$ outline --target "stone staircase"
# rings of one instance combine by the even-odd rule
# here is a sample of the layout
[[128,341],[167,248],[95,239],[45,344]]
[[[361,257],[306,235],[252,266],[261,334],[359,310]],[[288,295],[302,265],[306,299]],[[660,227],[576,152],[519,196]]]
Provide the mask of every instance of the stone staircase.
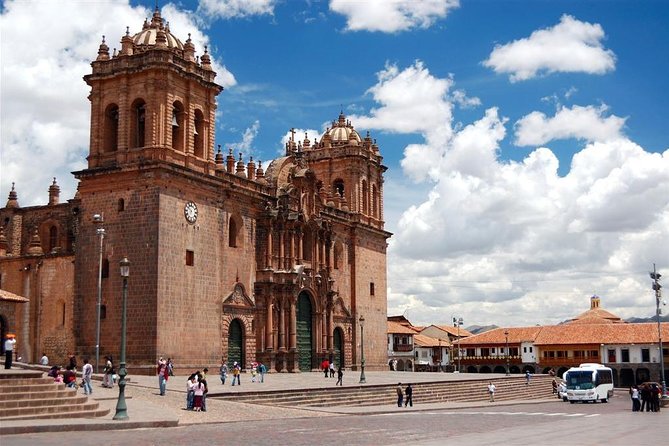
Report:
[[[536,400],[556,398],[552,393],[551,382],[553,378],[547,375],[534,375],[527,386],[524,376],[473,379],[424,383],[413,383],[413,399],[416,404],[448,402],[469,402],[488,401],[487,384],[491,381],[496,385],[495,401],[524,400]],[[392,405],[396,404],[396,384],[394,385],[376,385],[349,387],[336,387],[256,392],[230,393],[210,393],[207,398],[221,398],[226,400],[257,404],[295,407],[304,406],[314,407]],[[402,384],[403,391],[407,383]]]
[[111,410],[99,408],[99,403],[91,401],[83,393],[78,396],[76,390],[67,388],[61,383],[55,383],[51,377],[43,378],[42,372],[30,372],[22,371],[16,374],[6,373],[0,376],[0,421],[65,418],[90,418],[106,416]]

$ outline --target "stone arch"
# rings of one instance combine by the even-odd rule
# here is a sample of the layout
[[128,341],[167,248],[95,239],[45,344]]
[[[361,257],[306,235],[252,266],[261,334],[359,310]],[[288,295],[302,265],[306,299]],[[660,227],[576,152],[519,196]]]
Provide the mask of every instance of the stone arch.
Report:
[[343,179],[339,178],[338,178],[333,181],[333,191],[339,196],[345,197],[345,184]]
[[651,381],[650,376],[651,376],[650,371],[648,368],[641,367],[637,369],[635,374],[636,378],[636,383],[639,384],[645,382]]
[[345,368],[345,337],[344,330],[340,327],[335,327],[333,334],[333,348],[334,350],[333,355],[335,363],[338,367]]
[[396,367],[396,371],[402,371],[406,370],[403,368],[405,367],[404,360],[402,359],[397,359]]
[[479,373],[492,373],[492,371],[490,367],[488,366],[482,366],[479,371]]
[[228,325],[227,336],[228,341],[227,344],[227,357],[228,367],[232,367],[236,361],[242,369],[246,363],[246,354],[245,343],[246,339],[245,326],[244,322],[239,318],[233,318]]
[[549,373],[552,368],[553,367],[546,367],[542,370],[542,374],[549,374]]
[[376,184],[372,184],[371,205],[371,213],[372,217],[377,218],[379,218],[379,201],[378,190]]
[[468,366],[467,369],[467,373],[478,373],[478,371],[476,367],[474,366]]
[[50,219],[41,223],[38,234],[39,233],[42,250],[45,255],[53,252],[57,252],[60,247],[61,232],[57,221]]
[[513,374],[519,374],[520,372],[520,368],[517,366],[514,365],[510,366],[510,373]]
[[567,367],[560,367],[557,372],[556,375],[560,378],[562,378],[564,374],[568,369]]
[[499,365],[495,367],[493,371],[495,373],[503,374],[506,373],[506,368],[503,366],[499,366]]
[[407,359],[404,363],[404,371],[413,371],[413,364],[412,360]]
[[243,226],[243,221],[240,215],[236,214],[231,214],[228,221],[228,246],[233,248],[242,247],[244,243],[242,230]]
[[314,354],[314,349],[317,344],[315,337],[316,331],[314,328],[316,324],[314,318],[316,317],[317,311],[313,297],[310,292],[303,290],[298,295],[296,305],[296,334],[297,360],[300,371],[310,371],[314,366],[315,355]]
[[621,368],[619,376],[619,386],[625,387],[629,387],[635,384],[635,376],[634,371],[630,368]]
[[536,373],[535,372],[535,368],[533,366],[529,365],[525,365],[523,368],[523,373],[526,373],[528,371],[532,374]]
[[146,103],[142,98],[137,98],[132,103],[130,111],[130,129],[129,148],[140,148],[145,146],[146,140],[146,120],[147,116],[146,109]]
[[338,240],[334,241],[333,254],[333,265],[334,269],[338,269],[342,268],[344,251],[342,242]]
[[119,108],[117,104],[113,103],[107,106],[104,112],[103,133],[103,142],[102,153],[108,153],[117,151],[118,147],[119,112]]
[[172,105],[172,113],[170,119],[170,126],[172,130],[172,148],[177,151],[182,152],[184,151],[184,134],[185,110],[183,104],[179,101],[174,101]]
[[361,183],[361,207],[360,211],[365,215],[369,215],[369,186],[367,180],[363,179]]
[[205,156],[205,124],[204,115],[202,111],[198,109],[194,110],[193,133],[193,148],[195,157],[204,158]]

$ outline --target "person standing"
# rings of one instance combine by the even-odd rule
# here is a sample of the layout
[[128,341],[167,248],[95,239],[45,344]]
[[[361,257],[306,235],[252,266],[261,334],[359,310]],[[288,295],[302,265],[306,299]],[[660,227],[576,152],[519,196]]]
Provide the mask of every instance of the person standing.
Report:
[[103,371],[104,375],[103,376],[103,382],[102,387],[113,388],[113,382],[114,384],[113,375],[115,372],[111,356],[106,356],[106,362],[105,367]]
[[202,395],[201,410],[201,411],[206,412],[206,397],[208,393],[207,376],[208,368],[205,367],[202,374],[198,376],[198,382],[204,386],[204,390]]
[[14,349],[16,342],[15,335],[11,333],[6,334],[6,339],[4,343],[5,355],[5,360],[4,369],[11,369]]
[[160,396],[164,396],[166,391],[167,377],[168,377],[167,362],[161,356],[158,361],[156,369],[157,373],[159,388]]
[[337,379],[336,385],[344,386],[343,385],[343,372],[341,366],[340,366],[337,371],[337,375],[338,381]]
[[329,373],[329,362],[326,358],[322,363],[322,367],[324,372],[324,377],[327,378]]
[[399,382],[396,388],[397,396],[397,405],[398,407],[402,407],[403,399],[403,391],[400,383]]
[[330,377],[334,377],[335,375],[335,366],[333,361],[332,360],[329,364]]
[[76,354],[71,354],[70,356],[69,354],[69,365],[73,371],[75,371],[76,374],[77,364]]
[[264,376],[267,371],[266,366],[262,362],[258,364],[258,369],[260,377],[260,383],[264,383]]
[[412,407],[413,405],[412,397],[413,389],[411,383],[409,383],[406,388],[405,391],[405,399],[404,406],[406,407],[408,406]]
[[490,402],[494,402],[494,395],[496,390],[496,386],[491,382],[490,381],[487,387],[489,395],[489,400]]
[[630,390],[630,394],[632,401],[632,411],[634,412],[638,412],[640,408],[640,398],[639,391],[636,385],[633,385]]
[[174,372],[173,370],[174,366],[173,361],[171,358],[168,358],[167,361],[167,366],[168,376],[174,376]]
[[240,365],[236,362],[234,362],[233,367],[233,375],[232,386],[234,386],[236,381],[237,385],[241,385],[240,377],[241,369]]
[[525,375],[526,381],[526,385],[529,385],[530,383],[531,378],[531,374],[529,370],[526,370]]
[[223,360],[222,358],[221,364],[219,369],[220,377],[222,385],[226,385],[225,384],[227,378],[228,368],[224,358]]
[[197,374],[194,373],[188,378],[186,390],[187,388],[186,409],[188,410],[192,410],[194,406],[194,393],[195,387],[197,383]]
[[86,356],[83,361],[84,364],[82,368],[82,379],[84,394],[88,395],[92,394],[92,389],[91,382],[93,371],[93,366],[89,362],[89,360]]
[[40,360],[40,365],[44,366],[48,366],[49,361],[48,358],[44,352]]
[[648,384],[642,384],[640,392],[641,398],[641,403],[640,412],[644,412],[644,407],[646,412],[650,411],[650,389]]

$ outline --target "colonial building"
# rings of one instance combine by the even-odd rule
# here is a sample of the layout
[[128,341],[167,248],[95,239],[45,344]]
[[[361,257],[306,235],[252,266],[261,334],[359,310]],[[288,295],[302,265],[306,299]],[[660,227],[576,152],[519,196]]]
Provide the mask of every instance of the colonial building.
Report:
[[[646,381],[659,380],[662,360],[666,363],[669,359],[669,348],[664,344],[663,353],[659,351],[658,323],[626,323],[618,317],[600,307],[600,297],[592,296],[590,300],[591,308],[573,319],[563,324],[551,326],[519,327],[499,328],[463,339],[459,344],[463,371],[485,373],[504,373],[508,364],[511,373],[520,373],[528,370],[533,373],[546,373],[552,369],[560,376],[570,367],[585,363],[601,363],[613,369],[615,385],[628,386]],[[660,328],[663,340],[669,339],[669,323],[661,323]],[[665,381],[669,374],[665,367]]]
[[17,189],[12,188],[6,207],[0,209],[0,269],[2,288],[28,298],[26,319],[17,322],[18,342],[26,358],[35,362],[43,351],[56,362],[70,352],[94,357],[99,319],[101,355],[119,355],[121,316],[121,282],[117,265],[124,256],[131,262],[128,291],[127,360],[130,370],[151,372],[157,356],[172,356],[177,367],[194,368],[218,363],[222,357],[246,365],[258,359],[274,370],[296,372],[314,369],[326,357],[347,368],[360,364],[360,316],[364,317],[365,361],[369,370],[386,367],[386,245],[391,234],[383,229],[383,177],[385,170],[376,140],[358,133],[342,112],[318,141],[294,136],[286,144],[285,155],[263,168],[261,162],[215,151],[216,97],[224,89],[216,84],[207,47],[199,57],[190,37],[184,41],[173,35],[157,10],[135,35],[127,31],[112,54],[103,37],[91,73],[85,76],[91,104],[90,145],[86,169],[73,173],[79,181],[76,197],[61,204],[55,179],[49,191],[49,205],[20,208]]

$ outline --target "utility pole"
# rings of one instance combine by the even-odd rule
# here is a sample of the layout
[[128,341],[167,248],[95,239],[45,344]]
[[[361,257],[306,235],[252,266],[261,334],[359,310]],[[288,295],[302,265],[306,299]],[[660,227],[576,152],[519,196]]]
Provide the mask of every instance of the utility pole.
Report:
[[656,271],[656,265],[653,263],[653,272],[648,273],[653,281],[652,288],[655,292],[656,304],[656,313],[658,330],[659,346],[660,374],[660,378],[663,398],[667,398],[667,391],[665,379],[664,356],[662,339],[661,322],[660,318],[661,314],[660,304],[661,302],[661,289],[662,287],[659,282],[662,275]]

